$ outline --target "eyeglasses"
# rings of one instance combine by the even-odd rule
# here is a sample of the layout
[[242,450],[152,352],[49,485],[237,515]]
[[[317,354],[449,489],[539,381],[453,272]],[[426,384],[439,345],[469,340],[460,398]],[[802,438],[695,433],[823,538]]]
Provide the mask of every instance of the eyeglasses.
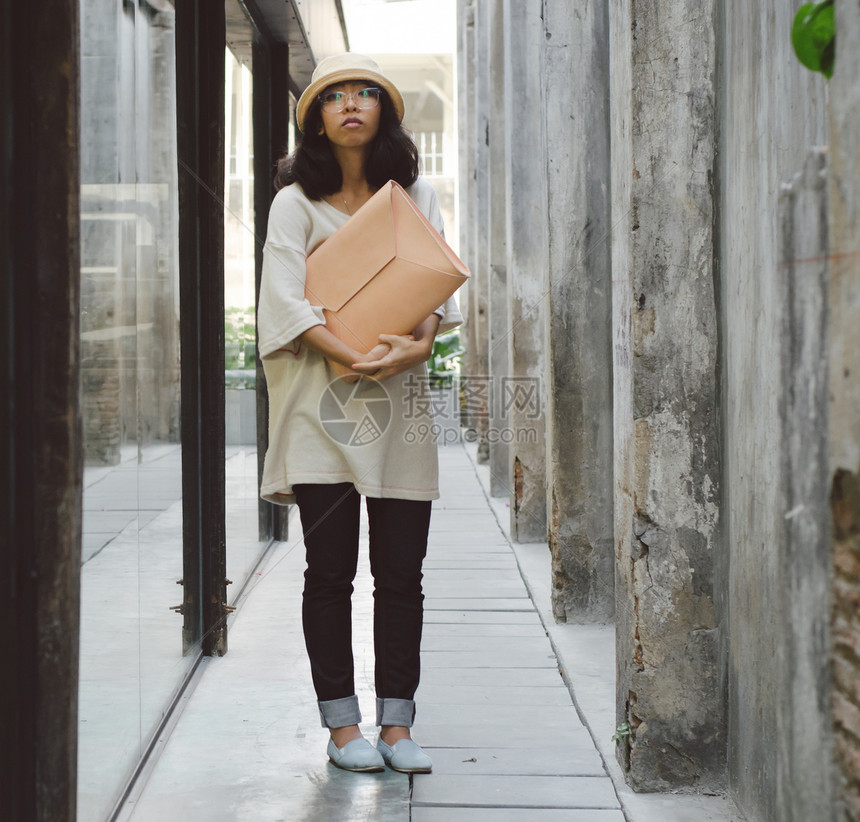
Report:
[[381,93],[379,88],[369,87],[352,92],[336,91],[320,95],[319,99],[323,111],[327,113],[339,113],[344,109],[349,98],[353,99],[358,109],[370,109],[376,107],[379,103]]

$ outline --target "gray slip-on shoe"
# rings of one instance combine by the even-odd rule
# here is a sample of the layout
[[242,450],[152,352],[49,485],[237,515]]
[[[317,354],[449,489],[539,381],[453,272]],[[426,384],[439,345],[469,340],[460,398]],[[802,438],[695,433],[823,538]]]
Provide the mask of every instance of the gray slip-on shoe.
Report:
[[419,745],[412,740],[407,738],[399,740],[391,746],[384,742],[380,736],[377,742],[377,749],[388,766],[396,771],[404,773],[430,773],[432,769],[432,760],[422,749]]
[[336,766],[345,770],[357,772],[376,772],[383,771],[385,763],[382,756],[367,739],[360,737],[350,741],[342,748],[338,748],[330,737],[327,750],[330,761]]

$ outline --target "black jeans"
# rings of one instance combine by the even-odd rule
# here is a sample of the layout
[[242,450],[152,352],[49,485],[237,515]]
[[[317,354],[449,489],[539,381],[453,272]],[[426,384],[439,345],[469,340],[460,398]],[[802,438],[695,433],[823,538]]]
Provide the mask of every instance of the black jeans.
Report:
[[[303,529],[307,563],[303,600],[303,628],[317,699],[322,702],[355,695],[351,623],[351,597],[357,566],[361,496],[351,482],[332,484],[299,484],[294,486]],[[420,645],[423,621],[422,564],[426,551],[431,508],[431,501],[367,497],[371,570],[374,580],[374,619],[375,683],[377,699],[411,700],[420,682]]]

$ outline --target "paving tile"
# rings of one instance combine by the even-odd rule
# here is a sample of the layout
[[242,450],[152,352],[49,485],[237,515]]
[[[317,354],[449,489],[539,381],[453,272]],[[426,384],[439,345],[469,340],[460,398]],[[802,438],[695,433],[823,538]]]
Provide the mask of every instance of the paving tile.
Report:
[[474,558],[458,556],[440,557],[433,555],[426,558],[423,566],[425,571],[432,570],[474,570],[480,572],[491,570],[498,570],[519,571],[515,559],[504,554],[499,554],[486,558]]
[[508,565],[500,567],[488,567],[484,565],[468,568],[441,564],[448,562],[462,562],[458,557],[436,557],[434,561],[440,564],[425,568],[425,577],[449,584],[468,585],[478,588],[499,584],[518,585],[521,590],[525,590],[525,584],[516,565]]
[[514,583],[524,588],[523,581],[516,564],[501,568],[488,568],[484,567],[476,568],[434,567],[425,573],[425,577],[430,577],[436,580],[450,582],[463,583],[467,582],[482,585],[488,582],[492,584],[505,583]]
[[468,517],[464,516],[457,522],[450,522],[451,515],[449,511],[445,517],[437,517],[435,521],[431,518],[429,530],[431,542],[435,535],[452,534],[463,543],[485,538],[495,530],[497,539],[503,538],[495,521],[484,520],[474,516]]
[[269,766],[250,772],[245,782],[219,786],[216,782],[177,783],[172,790],[148,791],[144,801],[134,811],[133,822],[161,822],[177,820],[207,822],[325,822],[337,820],[372,820],[382,822],[406,822],[409,818],[409,778],[389,770],[376,774],[353,774],[342,771],[329,764],[310,770],[297,763],[279,763],[280,767]]
[[[428,556],[446,556],[454,558],[469,558],[496,557],[502,556],[511,557],[511,546],[501,534],[495,537],[484,534],[478,536],[471,534],[466,536],[446,531],[440,531],[430,535],[428,543]],[[474,550],[474,542],[480,539],[480,550]]]
[[470,776],[440,775],[435,778],[414,780],[412,799],[414,807],[429,805],[522,808],[599,808],[616,809],[620,807],[609,777],[572,777],[489,775]]
[[547,636],[546,632],[540,624],[530,623],[511,623],[507,624],[485,623],[449,623],[425,622],[423,632],[424,638],[461,637],[530,637],[534,639],[540,639]]
[[440,687],[446,687],[451,684],[484,686],[488,684],[488,674],[491,673],[492,684],[498,686],[556,687],[563,682],[557,668],[542,667],[538,668],[514,668],[494,667],[491,672],[484,668],[440,668],[422,669],[420,688],[418,693],[423,694]]
[[455,582],[445,579],[439,579],[430,574],[425,577],[423,589],[426,597],[440,599],[491,599],[496,600],[504,598],[517,599],[527,599],[527,593],[526,589],[521,581],[495,583],[491,580],[480,582],[473,581]]
[[452,682],[448,687],[429,690],[422,698],[422,704],[450,705],[455,706],[486,705],[501,705],[512,706],[535,705],[567,706],[572,704],[569,691],[561,683],[556,687],[505,686],[489,685],[485,686],[473,685],[467,686]]
[[482,774],[497,775],[593,776],[605,777],[606,773],[597,751],[586,747],[575,747],[557,742],[551,746],[544,745],[512,749],[506,748],[463,747],[459,748],[427,748],[433,760],[433,775],[453,774],[473,776]]
[[[328,764],[325,754],[326,730],[321,729],[299,629],[299,609],[281,614],[283,620],[294,627],[286,654],[272,656],[273,644],[283,648],[283,639],[255,649],[245,637],[256,634],[258,626],[271,622],[271,602],[280,600],[277,583],[258,588],[259,599],[249,601],[231,627],[231,651],[223,658],[211,660],[142,796],[133,809],[132,822],[162,822],[181,818],[185,822],[310,822],[356,819],[407,822],[409,811],[409,778],[391,771],[378,774],[350,774]],[[373,698],[366,687],[358,688],[364,712],[372,716]],[[289,579],[293,569],[285,561],[278,570]],[[362,725],[367,736],[376,737],[372,722]]]
[[440,623],[445,624],[490,624],[507,625],[511,624],[526,625],[542,625],[538,616],[534,611],[522,610],[513,611],[444,610],[428,609],[428,603],[425,602],[424,624]]
[[[471,721],[469,715],[470,706],[463,706],[457,711],[451,710],[446,714],[438,710],[440,706],[419,704],[416,715],[415,738],[423,747],[472,748],[478,746],[504,748],[538,748],[551,740],[558,740],[561,734],[558,723],[550,723],[527,727],[517,717],[518,711],[512,710],[507,723],[477,720]],[[593,742],[585,727],[565,727],[563,736],[567,744],[583,752],[593,750]]]
[[[133,796],[131,822],[342,822],[593,822],[622,822],[617,800],[587,730],[580,723],[543,626],[524,585],[513,553],[489,508],[474,471],[460,446],[440,450],[443,496],[434,502],[425,578],[425,626],[415,736],[434,758],[434,774],[412,778],[389,771],[374,775],[345,773],[325,761],[326,731],[320,727],[301,630],[300,611],[304,551],[296,524],[290,542],[279,546],[249,588],[230,624],[230,651],[224,658],[210,660],[141,796]],[[364,715],[363,731],[374,740],[373,713],[372,581],[367,565],[367,512],[362,508],[359,570],[353,600],[356,689]],[[228,537],[228,559],[239,567],[259,548]],[[230,464],[239,471],[248,458],[245,450],[228,449]],[[156,518],[134,539],[158,538]],[[146,488],[156,500],[157,471]],[[177,456],[164,453],[165,465]]]
[[84,533],[82,536],[82,554],[81,561],[85,564],[115,538],[115,534],[90,534]]
[[89,510],[83,512],[83,532],[89,534],[115,534],[121,532],[132,523],[137,523],[138,513],[135,506],[134,510],[114,511],[97,511]]
[[[426,669],[439,668],[465,668],[469,667],[487,669],[511,665],[512,655],[500,651],[429,651],[422,654],[422,668]],[[519,652],[515,658],[517,666],[521,668],[546,668],[557,669],[558,662],[547,644],[546,649],[531,649]],[[487,671],[488,677],[493,675]]]
[[469,599],[465,598],[427,597],[424,604],[425,610],[445,610],[450,611],[473,610],[499,612],[522,611],[533,613],[534,609],[530,599],[525,595],[521,598],[509,598],[499,599],[490,597]]
[[573,704],[570,702],[566,705],[510,705],[486,703],[476,703],[464,705],[427,704],[422,710],[422,721],[427,722],[452,722],[455,718],[474,725],[521,726],[540,744],[547,744],[561,734],[580,735],[584,728]]
[[432,807],[414,807],[411,816],[412,822],[625,822],[625,817],[620,810],[535,809],[531,808],[525,812],[521,809],[447,807],[440,808]]
[[104,489],[99,485],[92,489],[87,489],[83,498],[83,511],[87,514],[91,512],[120,511],[134,511],[138,509],[139,500],[136,488],[126,492],[121,489]]
[[512,628],[525,627],[534,632],[526,636],[517,636],[513,631],[507,632],[501,631],[494,635],[471,635],[465,631],[443,635],[434,634],[432,629],[423,635],[422,652],[443,653],[498,654],[508,664],[515,654],[517,659],[528,659],[536,656],[545,659],[555,660],[555,656],[546,634],[538,634],[534,626],[514,626],[503,626]]
[[465,493],[445,495],[444,491],[439,499],[432,501],[431,510],[431,516],[441,516],[443,512],[454,511],[461,512],[473,512],[484,516],[487,512],[487,503],[483,494],[473,494]]
[[431,533],[436,533],[440,538],[444,536],[456,537],[459,532],[461,541],[471,549],[486,550],[486,546],[494,546],[508,543],[508,538],[499,527],[495,517],[488,513],[477,513],[467,510],[441,510],[435,511],[431,510],[430,529]]
[[431,632],[424,634],[422,641],[422,652],[480,653],[498,653],[508,664],[514,653],[518,658],[521,653],[526,657],[537,654],[547,658],[554,657],[547,637],[534,636],[520,637],[508,635],[486,636],[449,635],[445,636],[434,636]]

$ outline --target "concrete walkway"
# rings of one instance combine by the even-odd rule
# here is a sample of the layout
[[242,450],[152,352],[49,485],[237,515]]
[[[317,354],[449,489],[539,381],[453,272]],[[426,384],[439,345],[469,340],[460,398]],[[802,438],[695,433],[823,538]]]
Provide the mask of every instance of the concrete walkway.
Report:
[[[425,625],[415,738],[434,758],[434,774],[410,777],[393,772],[365,775],[340,771],[325,759],[326,730],[320,728],[300,626],[303,549],[297,517],[290,522],[294,539],[276,547],[243,598],[230,627],[230,651],[224,658],[205,660],[154,761],[129,798],[122,818],[134,822],[408,822],[624,822],[741,819],[723,798],[654,797],[650,806],[620,785],[621,800],[559,670],[554,646],[563,656],[592,653],[599,659],[570,659],[611,755],[611,724],[613,643],[611,627],[575,629],[578,638],[550,640],[546,628],[549,570],[546,546],[527,546],[519,561],[503,530],[507,523],[504,501],[487,499],[485,466],[475,466],[467,445],[440,447],[441,500],[435,501],[425,579]],[[373,699],[372,602],[364,520],[363,552],[353,603],[357,690],[365,713],[364,733],[375,741]]]

